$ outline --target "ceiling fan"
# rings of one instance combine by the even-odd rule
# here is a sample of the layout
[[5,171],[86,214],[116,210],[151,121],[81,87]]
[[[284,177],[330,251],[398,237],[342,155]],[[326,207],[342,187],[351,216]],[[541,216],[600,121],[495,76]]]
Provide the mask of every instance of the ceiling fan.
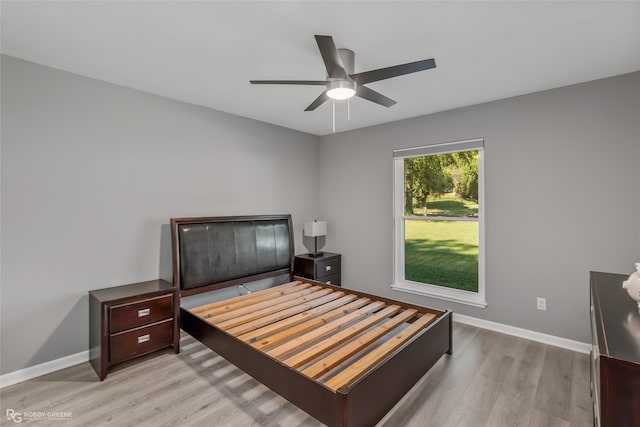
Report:
[[365,86],[365,84],[434,68],[437,67],[433,58],[354,74],[354,61],[355,53],[348,49],[337,49],[331,36],[321,35],[314,35],[326,68],[327,80],[250,80],[251,84],[317,85],[327,87],[304,111],[313,111],[329,99],[341,100],[350,98],[354,95],[389,108],[397,102]]

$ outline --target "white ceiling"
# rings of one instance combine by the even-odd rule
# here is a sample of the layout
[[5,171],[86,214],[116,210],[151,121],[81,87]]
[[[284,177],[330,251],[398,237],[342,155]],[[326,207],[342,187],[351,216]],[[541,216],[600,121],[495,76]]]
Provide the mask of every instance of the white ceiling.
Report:
[[389,109],[357,98],[351,101],[351,120],[347,123],[345,101],[336,104],[338,132],[640,70],[640,2],[401,2],[359,1],[353,2],[139,1],[131,2],[61,1],[1,1],[1,49],[4,54],[140,90],[319,135],[332,133],[330,101],[313,112],[302,111],[323,91],[320,86],[250,86],[249,79],[325,79],[325,71],[313,34],[332,35],[337,46],[355,50],[357,72],[435,57],[438,68],[367,85],[398,102]]

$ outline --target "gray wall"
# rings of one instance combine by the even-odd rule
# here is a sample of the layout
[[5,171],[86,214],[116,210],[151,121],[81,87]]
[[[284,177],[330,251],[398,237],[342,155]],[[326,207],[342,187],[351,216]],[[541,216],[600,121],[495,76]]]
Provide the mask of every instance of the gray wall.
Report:
[[[2,56],[1,265],[1,369],[3,374],[88,349],[87,290],[152,279],[168,273],[166,223],[174,216],[280,213],[293,213],[297,253],[306,251],[301,242],[302,222],[318,217],[330,221],[326,249],[343,253],[343,279],[345,286],[572,339],[588,342],[588,270],[629,272],[640,257],[638,176],[640,156],[640,72],[627,75],[320,138],[271,125],[163,98]],[[487,309],[480,309],[392,291],[392,149],[477,137],[485,137]],[[535,296],[547,297],[548,312],[535,311]]]
[[167,266],[160,263],[161,251],[166,254],[166,239],[161,234],[170,217],[209,215],[292,213],[295,227],[297,252],[304,252],[301,239],[302,222],[315,218],[317,211],[317,137],[163,98],[3,56],[1,73],[2,99],[2,177],[1,334],[1,374],[87,350],[88,346],[87,290],[157,278],[161,269],[167,272]]
[[[462,314],[584,342],[589,342],[589,317],[588,270],[630,273],[640,258],[640,72],[359,130],[322,137],[319,146],[319,217],[329,222],[326,249],[343,252],[343,286],[439,308],[448,308]],[[391,290],[392,274],[392,149],[467,139],[485,138],[486,290],[488,308],[481,309]],[[547,297],[547,312],[536,311],[536,296]]]

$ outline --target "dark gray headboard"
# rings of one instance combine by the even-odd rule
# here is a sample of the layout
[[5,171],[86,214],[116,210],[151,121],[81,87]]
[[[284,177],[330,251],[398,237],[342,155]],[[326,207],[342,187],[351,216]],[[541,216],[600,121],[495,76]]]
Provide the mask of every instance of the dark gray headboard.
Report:
[[293,233],[291,215],[265,215],[257,216],[178,218],[171,219],[172,248],[173,256],[173,283],[180,288],[181,295],[185,296],[236,285],[245,282],[287,274],[292,278],[293,266]]

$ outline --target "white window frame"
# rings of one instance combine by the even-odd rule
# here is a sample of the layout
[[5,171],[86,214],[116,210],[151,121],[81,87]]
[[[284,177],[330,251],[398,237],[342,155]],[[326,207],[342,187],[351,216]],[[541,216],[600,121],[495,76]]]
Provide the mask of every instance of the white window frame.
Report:
[[[390,287],[395,290],[483,308],[487,306],[485,295],[485,262],[484,239],[484,219],[485,215],[484,196],[484,142],[483,138],[452,142],[405,149],[393,150],[393,207],[394,229],[394,282]],[[405,231],[404,226],[406,219],[413,219],[424,220],[424,217],[416,216],[404,216],[404,158],[465,151],[478,150],[478,228],[479,235],[478,248],[478,292],[467,291],[436,285],[416,282],[405,279],[404,244]],[[438,217],[429,217],[428,220],[444,220],[450,218]]]

